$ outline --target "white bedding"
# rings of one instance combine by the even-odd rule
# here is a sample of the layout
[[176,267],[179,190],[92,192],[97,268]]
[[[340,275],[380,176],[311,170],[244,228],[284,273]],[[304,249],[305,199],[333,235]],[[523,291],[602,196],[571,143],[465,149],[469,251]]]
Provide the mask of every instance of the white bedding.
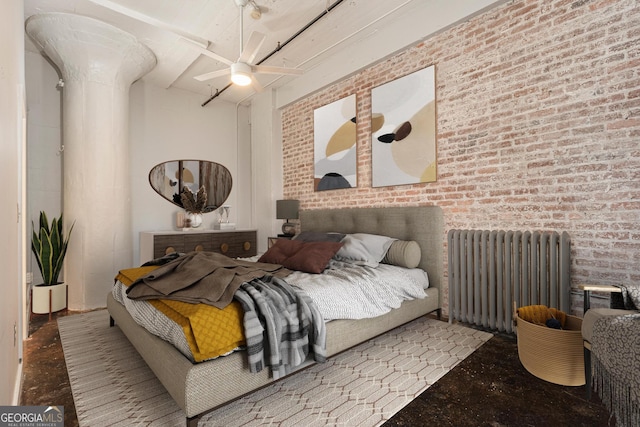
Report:
[[148,330],[151,333],[171,343],[183,354],[193,362],[194,359],[182,328],[175,322],[169,318],[147,301],[143,300],[135,300],[129,299],[126,295],[126,288],[121,282],[117,281],[114,285],[112,292],[114,299],[124,305],[136,323]]
[[[355,319],[375,317],[399,307],[403,300],[424,298],[428,282],[427,274],[421,269],[410,269],[383,264],[375,268],[350,264],[332,260],[323,274],[314,274],[294,272],[285,278],[287,282],[307,292],[317,306],[326,322],[337,319]],[[171,343],[190,360],[194,360],[181,327],[152,306],[148,301],[127,299],[124,285],[117,281],[112,291],[114,299],[125,306],[135,321],[152,333]]]
[[338,319],[359,319],[377,317],[399,307],[404,300],[420,299],[426,297],[424,289],[428,287],[428,278],[425,271],[418,269],[410,269],[384,264],[380,264],[375,268],[350,264],[332,260],[326,270],[321,274],[311,274],[296,271],[285,278],[287,282],[304,290],[316,304],[326,321]]

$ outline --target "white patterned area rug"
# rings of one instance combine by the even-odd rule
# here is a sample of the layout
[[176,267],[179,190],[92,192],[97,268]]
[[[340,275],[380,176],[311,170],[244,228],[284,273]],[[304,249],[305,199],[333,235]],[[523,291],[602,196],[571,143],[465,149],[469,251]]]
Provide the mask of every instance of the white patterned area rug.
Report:
[[[378,426],[391,417],[490,338],[492,334],[462,326],[423,317],[329,359],[326,363],[317,364],[204,416],[198,426],[327,426]],[[106,309],[59,318],[58,324],[80,426],[185,426],[185,416],[118,327],[110,327]]]

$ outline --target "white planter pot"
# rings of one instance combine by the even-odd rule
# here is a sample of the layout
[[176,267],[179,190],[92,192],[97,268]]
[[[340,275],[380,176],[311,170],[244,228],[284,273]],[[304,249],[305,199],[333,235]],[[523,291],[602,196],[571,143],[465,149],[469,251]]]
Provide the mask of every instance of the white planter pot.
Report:
[[67,287],[66,283],[58,283],[58,284],[46,286],[44,285],[32,286],[32,312],[35,314],[47,314],[59,311],[67,307]]

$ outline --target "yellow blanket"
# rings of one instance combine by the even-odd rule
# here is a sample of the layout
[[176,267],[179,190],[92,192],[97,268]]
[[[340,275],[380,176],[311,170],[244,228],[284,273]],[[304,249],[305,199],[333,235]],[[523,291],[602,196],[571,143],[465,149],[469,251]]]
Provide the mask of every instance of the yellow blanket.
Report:
[[[199,362],[225,354],[246,343],[242,323],[244,313],[239,303],[234,301],[223,309],[204,304],[195,304],[163,299],[148,300],[152,305],[172,320],[182,327],[195,361]],[[115,278],[126,286],[130,286],[135,280],[157,268],[157,266],[148,266],[121,270]]]
[[530,305],[517,308],[518,316],[522,319],[535,324],[546,326],[546,321],[552,318],[558,320],[563,328],[564,328],[566,320],[566,313],[555,308],[550,308],[544,305]]

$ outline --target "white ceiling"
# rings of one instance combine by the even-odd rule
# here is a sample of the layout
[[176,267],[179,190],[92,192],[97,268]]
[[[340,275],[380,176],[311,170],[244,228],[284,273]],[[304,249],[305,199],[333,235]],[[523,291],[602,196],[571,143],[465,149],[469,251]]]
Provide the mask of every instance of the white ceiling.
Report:
[[[187,38],[234,62],[240,54],[240,9],[233,0],[25,0],[25,19],[34,14],[49,12],[66,12],[92,17],[113,25],[132,34],[153,51],[157,58],[157,65],[144,79],[163,88],[173,87],[200,94],[204,102],[217,90],[223,90],[229,83],[229,75],[202,82],[195,80],[193,76],[228,67],[228,65],[204,55],[192,44],[183,39]],[[267,36],[253,63],[266,57],[320,15],[325,14],[301,34],[268,59],[262,64],[283,67],[298,67],[308,72],[331,56],[373,34],[384,29],[387,22],[399,19],[411,3],[438,2],[434,0],[254,0],[262,12],[261,18],[257,20],[250,17],[251,5],[244,8],[244,43],[253,31],[259,31]],[[251,87],[232,86],[219,95],[219,99],[232,102],[247,100],[254,92]],[[279,87],[297,77],[260,74],[256,77],[264,87]],[[27,37],[27,50],[37,50]]]

